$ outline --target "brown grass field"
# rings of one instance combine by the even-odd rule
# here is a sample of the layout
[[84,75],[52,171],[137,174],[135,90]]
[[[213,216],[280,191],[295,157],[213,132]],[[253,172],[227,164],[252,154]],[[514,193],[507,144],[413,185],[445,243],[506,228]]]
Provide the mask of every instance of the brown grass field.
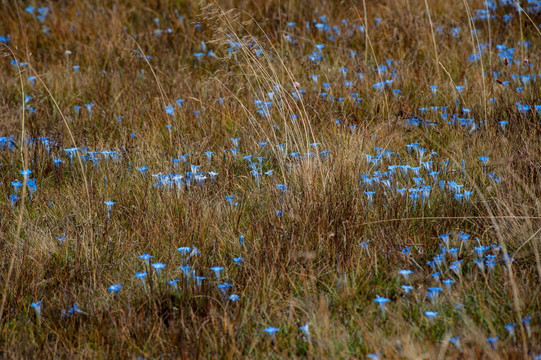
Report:
[[209,1],[138,0],[124,1],[6,1],[0,1],[0,359],[136,359],[541,359],[541,1],[416,0],[348,1],[237,0]]

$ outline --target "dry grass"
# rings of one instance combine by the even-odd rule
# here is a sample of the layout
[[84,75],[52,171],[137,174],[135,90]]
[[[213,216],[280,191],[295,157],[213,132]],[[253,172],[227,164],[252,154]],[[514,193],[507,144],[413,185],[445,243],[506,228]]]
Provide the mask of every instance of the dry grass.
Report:
[[[407,0],[372,2],[221,1],[217,2],[115,1],[34,4],[51,8],[43,20],[25,11],[26,2],[0,3],[0,36],[11,36],[0,48],[0,136],[12,137],[0,142],[0,280],[0,356],[7,358],[363,358],[377,352],[381,358],[432,359],[442,358],[529,359],[540,353],[541,263],[541,169],[540,78],[522,85],[516,76],[539,74],[540,16],[533,11],[519,14],[510,6],[498,6],[490,23],[474,18],[485,5],[480,1],[441,1]],[[421,166],[418,151],[407,149],[412,142],[428,150],[422,161],[431,160],[440,180],[453,181],[474,192],[469,200],[457,201],[447,185],[444,191],[422,167],[418,177],[432,188],[426,204],[396,190],[419,188],[413,169],[386,174],[389,165]],[[190,171],[190,164],[200,165],[200,171],[218,173],[215,180],[171,190],[159,187],[153,174]],[[451,247],[459,246],[463,273],[458,277],[450,267],[454,257],[448,252],[443,265],[434,270],[426,263],[441,252],[443,233],[451,233]],[[497,255],[495,271],[479,270],[475,245],[502,246],[485,252]],[[38,189],[30,198],[21,169],[31,169]],[[145,252],[167,266],[160,274],[138,257]],[[507,66],[496,45],[515,47],[514,61]],[[409,283],[415,288],[406,297],[399,269],[413,270]],[[195,247],[202,253],[184,262],[178,247]],[[216,286],[225,281],[233,285],[226,295],[238,294],[239,301],[229,300]],[[377,295],[390,298],[383,317],[374,301]],[[455,279],[450,291],[430,275],[438,270],[442,279]],[[474,120],[475,125],[447,124],[453,115]],[[16,204],[9,203],[15,180],[23,182]],[[444,288],[437,301],[431,302],[426,294],[429,287]],[[180,98],[186,99],[171,117],[164,108]],[[258,184],[248,166],[252,161],[262,174]],[[65,148],[86,148],[69,161]],[[319,61],[309,59],[318,44],[324,44]],[[467,59],[489,41],[478,62]],[[407,125],[412,116],[436,125]],[[434,106],[447,106],[447,119],[429,108]],[[196,273],[188,276],[178,267],[188,262]],[[274,339],[262,330],[269,326],[280,328]],[[376,165],[365,154],[377,156],[376,146],[384,154]],[[515,337],[508,334],[503,325],[516,322]],[[273,101],[266,115],[256,101]],[[210,266],[224,266],[218,282]],[[123,285],[116,296],[107,290],[111,284]],[[381,92],[372,84],[393,79]],[[472,235],[466,245],[458,240],[460,232]],[[231,138],[241,138],[235,158]],[[144,287],[135,273],[148,271]],[[30,306],[42,300],[41,317]],[[84,313],[66,314],[75,303]],[[485,339],[499,336],[496,350]],[[298,329],[308,322],[309,339]],[[118,159],[108,158],[102,151],[116,151]],[[439,312],[432,323],[423,312]],[[531,105],[531,110],[519,111],[517,103]],[[115,201],[108,217],[105,200]],[[328,24],[329,32],[315,28],[317,23]],[[40,136],[54,141],[48,150]],[[373,185],[365,183],[361,174],[369,174]],[[478,157],[490,156],[485,169]],[[197,287],[194,275],[207,277]],[[187,162],[171,160],[188,153]],[[459,335],[460,349],[449,341]],[[52,161],[58,157],[65,161],[57,167]],[[428,86],[439,85],[435,97]],[[514,15],[508,23],[502,20],[507,13]],[[204,153],[214,151],[211,163]],[[136,168],[148,166],[145,176]],[[532,317],[528,328],[521,319]],[[236,196],[232,206],[225,196]],[[13,66],[12,59],[28,65]],[[384,73],[374,69],[387,64]],[[167,282],[178,278],[176,288]],[[84,106],[94,104],[90,114]],[[276,185],[288,186],[283,193]]]

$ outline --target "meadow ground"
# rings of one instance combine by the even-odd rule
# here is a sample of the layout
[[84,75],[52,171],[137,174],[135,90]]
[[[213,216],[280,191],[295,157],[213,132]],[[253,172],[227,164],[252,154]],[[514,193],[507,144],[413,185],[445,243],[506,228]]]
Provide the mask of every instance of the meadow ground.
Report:
[[541,66],[541,1],[488,0],[268,1],[98,1],[5,1],[0,3],[0,346],[1,358],[181,358],[444,359],[541,359]]

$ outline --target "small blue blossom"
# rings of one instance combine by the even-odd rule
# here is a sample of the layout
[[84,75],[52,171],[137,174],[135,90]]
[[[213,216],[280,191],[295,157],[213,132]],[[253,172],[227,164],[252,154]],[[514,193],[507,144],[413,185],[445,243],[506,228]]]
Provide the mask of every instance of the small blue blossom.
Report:
[[275,333],[280,331],[280,329],[275,327],[266,327],[268,328],[264,329],[264,332],[268,333],[271,337],[273,337]]
[[214,273],[218,281],[219,279],[220,281],[220,274],[224,269],[223,267],[219,266],[215,266],[210,268]]
[[159,263],[153,263],[152,266],[155,270],[158,276],[161,274],[161,270],[165,268],[166,266],[165,264],[161,263],[157,262]]
[[145,286],[146,280],[145,278],[149,275],[145,272],[140,272],[136,273],[135,277],[139,279],[142,283],[144,287],[144,284]]
[[225,297],[227,292],[232,286],[232,285],[226,282],[225,282],[218,285],[217,286],[222,292],[223,296]]
[[377,295],[375,300],[373,301],[379,305],[380,311],[382,315],[386,315],[385,314],[386,309],[385,304],[390,301],[390,299],[382,297],[381,297]]
[[122,288],[123,287],[119,284],[114,284],[110,286],[109,285],[108,291],[115,294],[119,292]]
[[403,289],[406,296],[409,295],[410,292],[414,289],[413,286],[409,285],[402,285],[402,289]]
[[499,339],[499,337],[488,337],[486,340],[491,346],[495,351],[497,347],[497,343]]
[[177,285],[179,281],[178,279],[171,279],[173,280],[169,280],[168,283],[172,288],[177,289],[178,287],[178,285]]
[[42,306],[42,302],[40,301],[36,302],[32,302],[31,304],[32,308],[34,308],[37,318],[40,319],[41,315]]
[[144,166],[140,167],[137,167],[137,168],[140,172],[142,176],[145,176],[146,172],[148,169],[148,167]]
[[460,352],[461,350],[460,337],[458,336],[453,336],[455,337],[451,337],[449,340]]
[[425,315],[431,322],[437,317],[438,313],[439,312],[429,311],[425,311],[424,313]]
[[409,275],[410,275],[414,272],[410,270],[401,270],[400,269],[399,274],[403,276],[405,281],[408,281]]

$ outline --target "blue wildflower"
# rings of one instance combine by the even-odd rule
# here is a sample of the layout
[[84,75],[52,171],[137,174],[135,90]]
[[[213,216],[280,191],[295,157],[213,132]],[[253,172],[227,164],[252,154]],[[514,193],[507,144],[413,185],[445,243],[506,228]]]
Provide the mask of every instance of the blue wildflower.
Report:
[[378,294],[373,302],[377,303],[379,305],[380,311],[383,317],[385,314],[386,309],[385,304],[390,301],[390,299],[382,297],[381,298]]
[[176,290],[178,287],[178,285],[177,285],[179,281],[178,279],[171,279],[173,280],[169,280],[168,283],[172,288]]
[[220,281],[220,274],[224,269],[223,267],[219,266],[215,266],[210,268],[214,273],[218,281],[219,279]]
[[31,305],[32,307],[35,311],[36,315],[39,321],[40,317],[41,319],[42,302],[40,301],[36,302],[32,302]]
[[232,286],[232,285],[226,282],[225,282],[218,285],[217,286],[222,292],[223,296],[225,297],[227,292]]
[[512,324],[508,324],[504,325],[504,327],[508,332],[509,336],[512,336],[510,337],[515,338],[515,331],[516,323],[510,323]]
[[455,282],[454,280],[450,279],[445,279],[441,282],[447,287],[445,288],[450,289],[452,284]]
[[33,171],[29,169],[25,169],[27,170],[22,170],[21,169],[20,174],[23,175],[24,179],[28,181],[29,175],[33,173]]
[[401,286],[404,291],[404,292],[406,296],[409,295],[410,292],[414,289],[413,286],[409,285],[403,285]]
[[161,270],[165,268],[166,265],[158,262],[159,263],[153,263],[152,266],[155,270],[158,276],[160,276],[161,272]]
[[425,316],[430,320],[431,324],[437,316],[438,314],[438,312],[430,311],[426,311],[424,312]]
[[9,196],[10,200],[10,205],[13,207],[19,199],[19,198],[16,194],[12,194]]
[[427,293],[428,298],[430,299],[432,303],[435,303],[437,301],[439,294],[439,293],[443,291],[442,288],[438,287],[431,287],[427,289],[429,290]]
[[451,337],[449,340],[460,352],[461,350],[460,337],[458,336],[453,336],[455,337]]
[[111,218],[110,217],[111,210],[113,205],[115,204],[115,202],[110,200],[106,200],[108,201],[104,201],[105,206],[106,204],[107,210],[107,219]]
[[154,256],[144,253],[138,257],[145,261],[145,263],[149,264],[150,259],[154,258],[152,257]]
[[409,275],[410,275],[414,272],[410,270],[401,270],[400,269],[399,274],[403,276],[405,281],[408,281]]
[[73,304],[73,306],[66,312],[68,313],[64,313],[66,317],[67,316],[68,316],[76,314],[86,314],[81,310],[80,310],[78,305],[77,304]]
[[497,347],[497,343],[499,339],[499,337],[488,337],[486,340],[491,346],[495,351]]
[[114,284],[110,286],[109,285],[108,291],[112,293],[117,294],[122,288],[123,287],[119,284]]
[[142,176],[145,176],[146,172],[148,169],[148,167],[144,166],[140,167],[137,167],[137,168],[140,172]]
[[274,341],[276,332],[279,332],[280,330],[279,328],[273,327],[266,327],[268,328],[264,329],[264,332],[268,333],[271,337],[271,340]]

